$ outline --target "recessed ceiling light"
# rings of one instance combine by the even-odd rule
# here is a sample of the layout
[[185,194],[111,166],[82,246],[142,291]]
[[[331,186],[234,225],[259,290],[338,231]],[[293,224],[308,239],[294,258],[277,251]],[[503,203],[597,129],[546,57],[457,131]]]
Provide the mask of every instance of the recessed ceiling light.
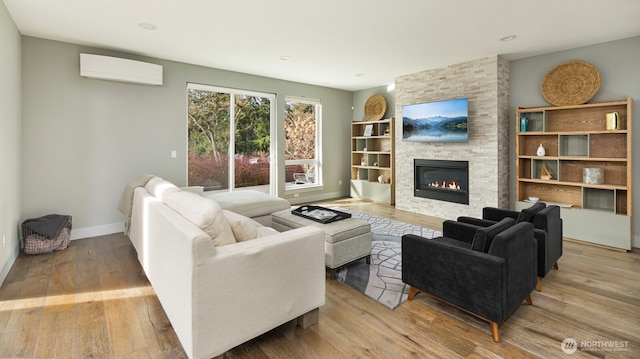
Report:
[[357,77],[361,77],[366,75],[363,73],[356,73],[355,76]]
[[149,23],[138,23],[138,26],[143,29],[146,30],[156,30],[157,28],[157,26],[153,24]]
[[515,39],[518,36],[514,35],[507,35],[509,36],[505,36],[501,38],[500,37],[500,41],[505,42],[511,41]]
[[280,59],[283,61],[287,61],[291,60],[291,57],[289,56],[280,56]]

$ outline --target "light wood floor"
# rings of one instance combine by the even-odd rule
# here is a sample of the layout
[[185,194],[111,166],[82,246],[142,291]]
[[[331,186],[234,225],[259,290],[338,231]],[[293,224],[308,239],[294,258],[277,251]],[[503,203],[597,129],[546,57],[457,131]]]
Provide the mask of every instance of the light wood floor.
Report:
[[[320,310],[320,323],[304,330],[289,323],[229,351],[224,358],[526,358],[585,357],[631,358],[640,356],[640,254],[612,251],[565,240],[564,254],[559,263],[559,270],[549,273],[543,282],[543,291],[532,293],[533,305],[524,305],[501,326],[501,343],[492,342],[488,324],[422,294],[392,310],[333,280],[327,278],[326,303]],[[73,241],[70,247],[58,253],[34,256],[20,256],[0,289],[0,358],[184,358],[185,354],[139,264],[129,240],[121,234]],[[441,220],[395,210],[394,207],[347,199],[328,203],[440,230]],[[570,356],[563,354],[560,345],[568,337],[601,345],[609,343],[627,346],[616,350],[579,351]]]

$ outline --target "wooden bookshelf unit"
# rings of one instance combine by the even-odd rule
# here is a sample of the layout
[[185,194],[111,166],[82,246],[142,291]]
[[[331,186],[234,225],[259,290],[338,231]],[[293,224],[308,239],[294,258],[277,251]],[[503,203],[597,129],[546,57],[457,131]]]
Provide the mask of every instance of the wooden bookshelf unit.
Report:
[[391,204],[395,204],[395,190],[394,185],[395,181],[394,160],[394,118],[375,121],[353,121],[351,131],[351,172],[350,189],[351,197],[360,198]]
[[[518,107],[516,111],[517,128],[516,153],[516,209],[526,208],[532,204],[528,203],[528,197],[538,197],[540,201],[561,206],[564,225],[564,236],[607,246],[630,250],[632,243],[632,99],[580,105],[525,108]],[[594,172],[603,173],[602,181],[585,181],[585,168],[588,174]],[[541,144],[544,149],[545,156],[536,155]]]

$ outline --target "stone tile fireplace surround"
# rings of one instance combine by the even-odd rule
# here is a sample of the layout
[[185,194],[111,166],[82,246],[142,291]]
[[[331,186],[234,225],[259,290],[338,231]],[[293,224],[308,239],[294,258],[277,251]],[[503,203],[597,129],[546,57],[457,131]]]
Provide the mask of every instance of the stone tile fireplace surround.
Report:
[[[395,88],[396,96],[395,104],[396,128],[396,208],[408,211],[448,219],[455,219],[459,216],[480,216],[483,207],[490,206],[508,208],[509,204],[509,109],[509,71],[508,62],[500,56],[485,58],[451,66],[429,70],[396,78]],[[469,98],[469,141],[465,143],[419,143],[402,141],[402,105],[436,101],[463,97]],[[469,165],[469,204],[454,203],[414,196],[414,159],[424,159],[462,161],[468,161]]]

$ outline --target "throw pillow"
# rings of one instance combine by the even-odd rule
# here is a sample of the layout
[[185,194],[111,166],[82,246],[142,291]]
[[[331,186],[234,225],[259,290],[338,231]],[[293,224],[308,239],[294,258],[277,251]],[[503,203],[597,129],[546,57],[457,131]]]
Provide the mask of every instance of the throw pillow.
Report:
[[165,196],[164,203],[172,209],[184,217],[211,237],[215,246],[220,246],[235,243],[236,241],[228,221],[224,215],[221,207],[214,201],[188,191],[177,191],[169,193]]
[[240,242],[257,238],[260,236],[257,226],[255,221],[245,216],[227,210],[223,210],[224,215],[229,222],[232,231],[235,237],[236,241]]
[[472,249],[478,251],[487,252],[495,236],[504,230],[510,227],[516,223],[515,219],[509,218],[505,218],[500,221],[488,227],[481,228],[476,231],[474,237],[472,241]]
[[519,215],[517,219],[517,223],[524,222],[532,222],[533,219],[536,214],[540,211],[546,207],[546,204],[542,202],[536,202],[535,204],[528,208],[522,210]]

